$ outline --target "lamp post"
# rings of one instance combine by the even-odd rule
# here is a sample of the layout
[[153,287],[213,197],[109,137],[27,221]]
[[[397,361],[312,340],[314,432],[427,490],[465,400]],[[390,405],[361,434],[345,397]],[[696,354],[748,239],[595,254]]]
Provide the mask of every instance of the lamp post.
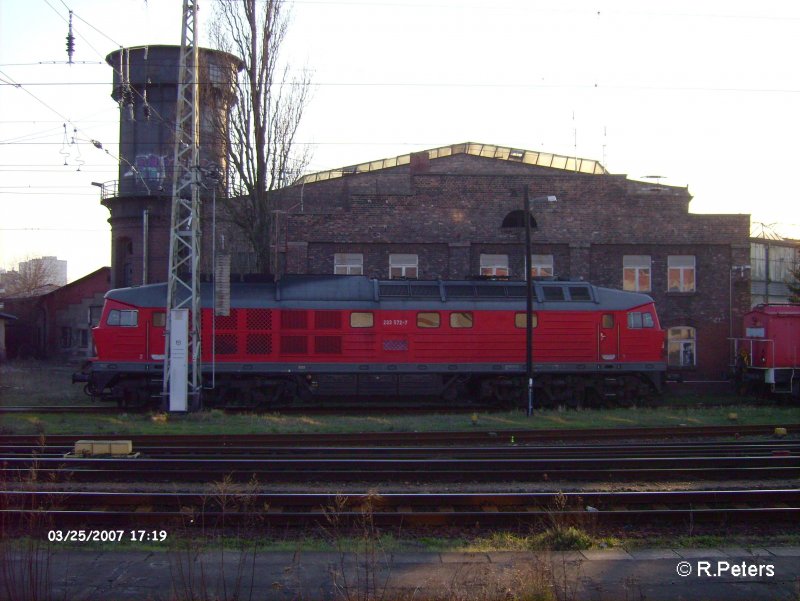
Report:
[[525,277],[526,287],[526,368],[527,406],[527,415],[531,416],[533,412],[533,372],[532,339],[533,335],[532,316],[533,301],[532,280],[530,260],[532,251],[531,246],[531,202],[543,201],[550,202],[557,202],[557,197],[553,195],[542,196],[531,199],[528,187],[526,185],[523,190],[523,210],[510,213],[503,222],[503,227],[525,227],[525,253],[524,262],[526,273]]
[[733,356],[731,360],[731,364],[735,364],[736,358],[735,354],[736,344],[734,340],[733,307],[733,287],[734,273],[742,280],[743,280],[751,269],[751,265],[731,265],[729,272],[729,338],[731,342],[731,352]]

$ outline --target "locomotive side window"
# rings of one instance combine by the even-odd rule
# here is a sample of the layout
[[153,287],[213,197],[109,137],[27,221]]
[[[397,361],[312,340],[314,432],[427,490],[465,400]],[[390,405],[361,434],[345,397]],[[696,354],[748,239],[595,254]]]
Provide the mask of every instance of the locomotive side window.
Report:
[[590,301],[592,300],[590,291],[588,286],[569,286],[570,297],[572,301]]
[[138,324],[138,310],[110,310],[106,323],[109,326],[136,327]]
[[473,328],[473,314],[470,312],[455,312],[450,314],[450,326],[453,328]]
[[374,323],[374,318],[373,313],[369,312],[353,312],[350,316],[350,323],[351,327],[356,328],[366,328],[373,327]]
[[646,312],[642,314],[643,328],[651,328],[655,327],[654,321],[653,317],[651,313]]
[[559,286],[543,286],[542,288],[544,296],[544,301],[561,301],[565,300],[564,291],[563,287]]
[[614,314],[602,314],[602,327],[608,329],[614,327]]
[[417,327],[422,328],[436,328],[440,327],[441,320],[440,318],[440,314],[435,312],[421,312],[417,314]]
[[152,323],[154,327],[165,327],[165,323],[166,321],[165,316],[165,312],[155,312],[153,315]]
[[[515,313],[515,328],[525,328],[527,324],[526,321],[526,317],[525,313]],[[536,313],[532,313],[531,316],[532,320],[531,325],[532,328],[536,328],[538,325],[538,316]]]

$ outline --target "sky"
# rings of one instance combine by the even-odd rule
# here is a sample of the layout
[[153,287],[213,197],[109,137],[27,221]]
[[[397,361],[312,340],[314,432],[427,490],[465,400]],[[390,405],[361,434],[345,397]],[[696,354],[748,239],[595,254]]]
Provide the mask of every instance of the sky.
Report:
[[[692,213],[749,213],[758,232],[763,224],[784,237],[800,238],[800,192],[794,182],[800,166],[800,3],[791,0],[727,1],[571,0],[287,0],[293,17],[282,57],[294,70],[310,70],[315,87],[297,140],[312,150],[309,173],[467,141],[549,152],[598,160],[612,173],[690,188]],[[0,268],[13,268],[21,260],[50,254],[67,261],[70,282],[110,262],[110,230],[95,182],[117,180],[119,106],[110,98],[112,71],[103,58],[118,47],[180,43],[182,0],[0,0]],[[206,46],[211,0],[200,0],[200,40]],[[73,10],[74,64],[65,64],[69,10]]]

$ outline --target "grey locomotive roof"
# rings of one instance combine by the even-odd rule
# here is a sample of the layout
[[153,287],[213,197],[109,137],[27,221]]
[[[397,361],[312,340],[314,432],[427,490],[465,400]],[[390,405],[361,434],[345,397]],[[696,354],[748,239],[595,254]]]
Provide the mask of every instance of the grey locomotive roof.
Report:
[[[232,307],[253,308],[275,307],[317,309],[330,308],[373,309],[380,308],[401,310],[406,308],[471,310],[490,309],[524,310],[526,297],[524,281],[471,281],[377,280],[362,276],[298,276],[285,276],[277,283],[230,284],[230,303]],[[627,310],[653,301],[648,295],[594,286],[586,282],[570,281],[534,281],[534,309],[597,310]],[[110,290],[105,297],[136,306],[149,307],[161,307],[166,305],[166,284],[152,284],[143,286]],[[211,284],[201,284],[201,302],[203,307],[213,307],[213,288]]]

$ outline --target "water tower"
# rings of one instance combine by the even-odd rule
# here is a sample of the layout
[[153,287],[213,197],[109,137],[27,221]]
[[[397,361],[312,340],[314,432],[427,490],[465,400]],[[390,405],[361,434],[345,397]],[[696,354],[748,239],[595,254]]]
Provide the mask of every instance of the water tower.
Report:
[[[169,240],[178,72],[180,46],[144,46],[120,49],[108,55],[105,60],[114,70],[112,97],[120,105],[119,173],[117,182],[104,182],[102,204],[109,209],[112,235],[112,257],[111,286],[116,287],[167,281]],[[227,123],[230,108],[235,101],[234,84],[242,63],[237,57],[224,52],[201,48],[199,69],[200,167],[205,187],[201,187],[201,200],[210,200],[215,189],[218,194],[225,190]]]

